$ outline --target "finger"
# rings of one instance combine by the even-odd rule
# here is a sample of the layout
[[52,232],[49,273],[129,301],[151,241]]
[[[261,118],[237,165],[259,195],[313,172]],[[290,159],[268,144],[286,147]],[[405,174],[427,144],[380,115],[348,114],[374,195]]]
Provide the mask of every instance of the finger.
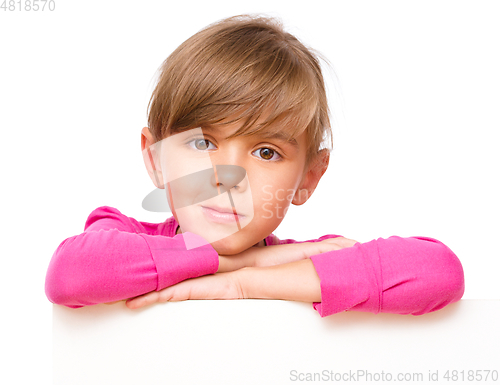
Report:
[[352,239],[346,238],[345,239],[345,243],[346,241],[349,246],[353,246],[357,243],[359,242],[357,241]]
[[343,237],[337,237],[333,238],[328,238],[320,242],[329,246],[326,246],[332,250],[337,250],[354,246],[357,242],[357,241]]
[[344,239],[339,240],[339,244],[341,247],[342,248],[348,248],[354,246],[357,242],[357,241],[350,239],[346,238],[342,238]]
[[134,309],[146,306],[153,303],[157,302],[159,299],[159,293],[155,291],[156,292],[151,292],[132,299],[127,300],[126,302],[126,306],[131,309]]

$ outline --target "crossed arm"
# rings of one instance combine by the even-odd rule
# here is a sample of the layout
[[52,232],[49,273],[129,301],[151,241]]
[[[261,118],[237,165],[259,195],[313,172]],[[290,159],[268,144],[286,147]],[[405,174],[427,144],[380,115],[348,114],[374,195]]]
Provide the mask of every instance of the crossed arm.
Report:
[[353,246],[356,241],[341,237],[325,239],[321,242],[288,244],[263,247],[253,247],[235,256],[219,256],[219,268],[216,274],[189,279],[159,291],[155,291],[127,300],[127,306],[132,309],[148,305],[156,302],[179,301],[194,299],[244,299],[248,298],[263,299],[276,299],[309,302],[321,302],[320,279],[309,256]]
[[151,226],[127,217],[114,208],[104,206],[94,211],[87,220],[84,233],[69,238],[62,242],[53,255],[47,272],[45,290],[50,302],[75,308],[94,304],[127,301],[128,308],[135,308],[158,302],[194,299],[226,299],[249,298],[278,299],[311,302],[322,317],[348,310],[418,315],[434,311],[460,299],[464,292],[464,276],[462,266],[456,255],[445,245],[436,239],[423,237],[398,237],[380,238],[364,243],[333,235],[326,235],[316,240],[301,242],[289,240],[284,244],[261,247],[252,247],[237,255],[227,256],[219,255],[209,244],[187,251],[182,236],[200,240],[197,235],[188,233],[171,237],[147,234],[144,226]]

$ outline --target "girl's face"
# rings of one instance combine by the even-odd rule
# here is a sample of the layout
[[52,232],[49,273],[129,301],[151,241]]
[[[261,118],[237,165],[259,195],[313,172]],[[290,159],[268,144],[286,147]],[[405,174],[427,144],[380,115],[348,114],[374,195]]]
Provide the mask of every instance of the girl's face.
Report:
[[[254,245],[272,233],[282,221],[291,202],[299,206],[306,201],[316,186],[318,180],[305,170],[306,148],[306,134],[303,133],[290,142],[281,136],[265,137],[261,135],[243,136],[226,139],[242,125],[238,121],[230,124],[195,129],[168,137],[178,141],[175,145],[161,151],[163,180],[166,184],[166,193],[174,216],[180,225],[182,232],[191,232],[200,235],[211,244],[220,255],[232,255],[243,251]],[[230,212],[225,214],[214,209]]]

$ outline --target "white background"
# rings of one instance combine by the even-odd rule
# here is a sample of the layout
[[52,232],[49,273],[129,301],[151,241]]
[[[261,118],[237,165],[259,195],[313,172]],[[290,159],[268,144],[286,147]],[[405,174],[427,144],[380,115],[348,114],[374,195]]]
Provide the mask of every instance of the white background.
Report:
[[499,225],[500,105],[500,10],[496,1],[376,1],[311,1],[307,2],[257,1],[244,5],[224,1],[190,2],[150,1],[57,1],[54,12],[0,11],[0,124],[2,135],[2,266],[0,273],[3,297],[2,349],[8,357],[0,376],[9,379],[9,384],[51,383],[51,305],[44,295],[45,272],[53,252],[65,238],[81,233],[88,214],[97,207],[107,204],[140,221],[163,222],[167,214],[145,212],[141,206],[142,198],[154,188],[145,170],[140,150],[140,129],[147,124],[146,109],[159,65],[179,44],[206,25],[227,16],[257,12],[281,18],[288,30],[329,59],[339,80],[325,71],[335,116],[334,145],[329,169],[309,202],[300,207],[292,207],[276,234],[279,238],[312,239],[329,233],[338,234],[363,242],[392,235],[434,237],[448,245],[462,261],[466,279],[465,299],[500,298],[498,279],[500,253],[496,246]]

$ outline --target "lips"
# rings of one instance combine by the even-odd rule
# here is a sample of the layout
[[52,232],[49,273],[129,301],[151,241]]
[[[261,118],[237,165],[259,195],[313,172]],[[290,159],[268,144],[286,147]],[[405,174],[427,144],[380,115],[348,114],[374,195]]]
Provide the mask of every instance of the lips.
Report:
[[235,214],[235,213],[239,216],[243,217],[244,215],[236,211],[236,209],[234,209],[234,212],[232,207],[226,208],[215,206],[204,206],[202,205],[201,207],[210,209],[218,212],[224,214]]

